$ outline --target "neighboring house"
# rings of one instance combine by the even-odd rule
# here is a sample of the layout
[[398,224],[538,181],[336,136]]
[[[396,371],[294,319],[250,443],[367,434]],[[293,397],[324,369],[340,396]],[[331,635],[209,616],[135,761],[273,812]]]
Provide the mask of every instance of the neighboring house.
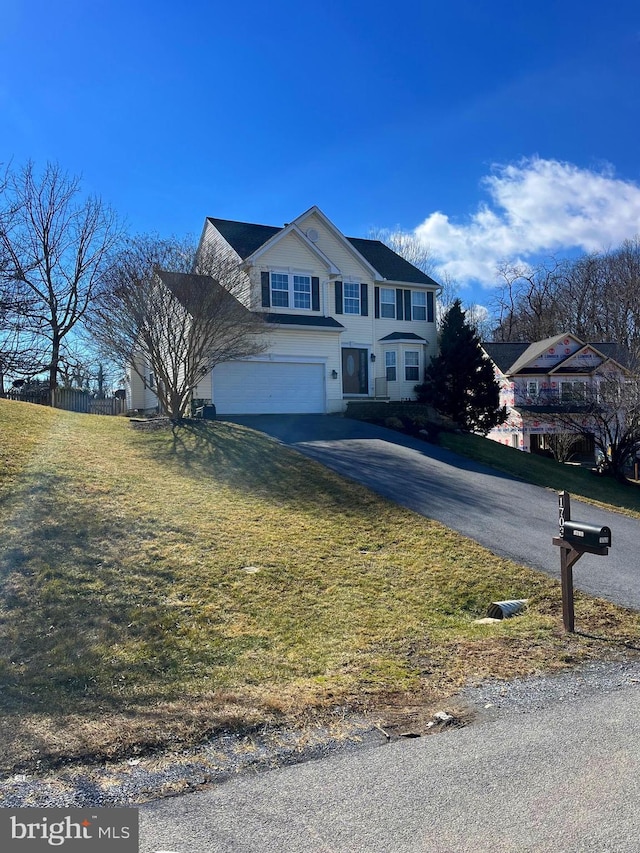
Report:
[[[558,414],[564,410],[579,412],[603,371],[625,374],[624,356],[620,346],[614,343],[586,343],[568,332],[534,343],[497,343],[483,342],[482,346],[493,363],[496,377],[500,387],[500,405],[507,405],[508,419],[488,434],[487,438],[525,451],[542,453],[549,452],[549,436],[567,433],[567,427],[558,422]],[[576,450],[586,456],[592,455],[594,450],[593,442],[583,439]]]
[[[234,275],[234,291],[248,308],[264,315],[266,351],[258,357],[219,364],[199,382],[193,397],[213,402],[219,414],[280,413],[321,413],[342,411],[349,399],[414,399],[414,386],[423,380],[425,367],[436,351],[435,301],[440,285],[377,240],[345,237],[315,206],[281,228],[207,217],[200,242],[199,258],[217,258],[221,268],[208,270],[224,283],[226,275]],[[148,408],[154,379],[150,377],[145,390],[141,381],[137,383],[140,401]]]

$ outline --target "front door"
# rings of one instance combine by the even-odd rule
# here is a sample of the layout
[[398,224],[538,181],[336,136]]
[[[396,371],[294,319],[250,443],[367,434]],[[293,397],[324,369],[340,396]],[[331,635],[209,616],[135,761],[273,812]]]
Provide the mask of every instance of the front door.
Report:
[[368,353],[367,349],[355,348],[342,348],[342,368],[343,394],[355,394],[368,395]]

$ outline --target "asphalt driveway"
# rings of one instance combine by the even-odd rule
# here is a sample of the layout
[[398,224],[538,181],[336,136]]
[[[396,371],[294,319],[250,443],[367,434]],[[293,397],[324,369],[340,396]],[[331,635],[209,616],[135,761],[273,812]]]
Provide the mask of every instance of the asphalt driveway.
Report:
[[[343,475],[363,484],[379,494],[429,518],[436,520],[478,542],[497,554],[559,578],[560,550],[552,544],[552,537],[557,534],[558,502],[556,492],[525,483],[434,445],[379,427],[339,416],[323,415],[237,416],[229,419],[268,434]],[[604,511],[572,498],[572,517],[583,522],[609,526],[612,531],[612,547],[607,558],[585,554],[574,568],[574,583],[577,588],[620,604],[640,610],[640,522],[617,513]]]

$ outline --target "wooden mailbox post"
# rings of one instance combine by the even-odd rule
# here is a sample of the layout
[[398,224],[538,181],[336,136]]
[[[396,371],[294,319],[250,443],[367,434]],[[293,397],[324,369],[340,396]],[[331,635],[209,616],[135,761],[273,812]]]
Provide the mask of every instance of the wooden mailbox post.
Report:
[[560,547],[561,578],[562,594],[563,620],[564,627],[567,632],[574,632],[573,567],[584,553],[590,553],[606,557],[608,553],[608,548],[611,544],[611,529],[571,521],[570,493],[563,491],[558,493],[559,501],[559,535],[552,539],[553,544]]

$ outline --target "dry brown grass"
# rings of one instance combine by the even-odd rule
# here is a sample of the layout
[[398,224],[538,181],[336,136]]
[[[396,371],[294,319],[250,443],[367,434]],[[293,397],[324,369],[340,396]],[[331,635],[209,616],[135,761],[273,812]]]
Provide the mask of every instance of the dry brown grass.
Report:
[[[137,432],[126,420],[75,415],[0,400],[0,427],[5,442],[0,472],[0,520],[6,533],[0,546],[0,715],[1,737],[0,769],[42,767],[72,759],[109,758],[196,742],[221,729],[303,721],[340,706],[385,716],[405,707],[431,709],[470,679],[504,678],[565,667],[588,658],[619,654],[639,643],[639,615],[581,595],[576,598],[576,623],[592,637],[563,634],[558,583],[499,557],[438,524],[385,501],[261,435],[231,423],[204,422],[176,430]],[[474,624],[492,599],[529,598],[531,606],[525,615],[491,626]]]

